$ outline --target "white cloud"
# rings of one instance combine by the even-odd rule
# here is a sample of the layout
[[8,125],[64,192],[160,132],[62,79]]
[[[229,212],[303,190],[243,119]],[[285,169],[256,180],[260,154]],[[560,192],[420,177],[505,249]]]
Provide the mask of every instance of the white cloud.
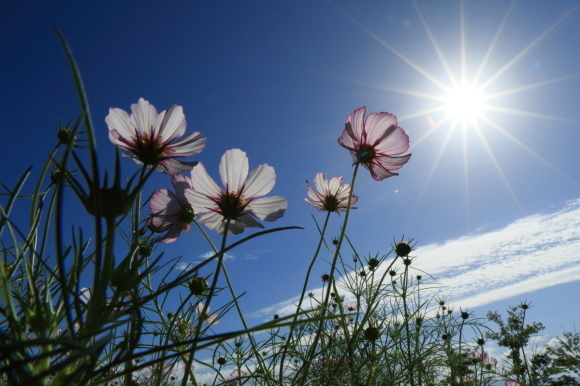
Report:
[[[436,244],[420,246],[412,253],[417,257],[412,266],[426,272],[435,278],[444,286],[437,291],[450,302],[465,309],[482,305],[552,286],[580,280],[580,199],[569,202],[564,208],[552,213],[532,215],[518,220],[501,229],[473,235],[469,235]],[[275,313],[283,315],[294,312],[298,297],[261,309],[251,316],[269,316]],[[313,292],[319,294],[320,288]]]
[[[201,257],[199,258],[206,259],[210,258],[215,255],[215,252],[211,251],[209,251],[198,256]],[[235,257],[234,255],[229,253],[225,253],[224,256],[224,260],[231,259],[235,259]]]

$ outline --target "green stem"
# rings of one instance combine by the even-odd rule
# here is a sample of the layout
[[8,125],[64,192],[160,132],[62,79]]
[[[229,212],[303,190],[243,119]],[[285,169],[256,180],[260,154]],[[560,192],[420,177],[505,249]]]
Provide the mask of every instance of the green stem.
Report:
[[331,212],[327,212],[325,220],[321,233],[318,245],[312,260],[309,266],[303,288],[297,308],[297,312],[294,317],[293,322],[290,328],[289,334],[287,340],[288,344],[285,347],[280,364],[279,377],[280,384],[283,380],[284,361],[289,347],[292,343],[293,333],[295,328],[295,324],[298,318],[298,314],[301,310],[302,304],[304,299],[312,269],[317,259],[322,246],[324,242],[324,238]]
[[[197,326],[195,333],[195,337],[196,341],[192,344],[191,353],[187,361],[186,368],[190,368],[194,357],[197,346],[197,341],[201,333],[201,329],[209,308],[209,306],[216,290],[218,280],[223,264],[224,252],[226,245],[228,230],[231,220],[227,219],[224,229],[218,262],[212,284],[202,311],[199,316]],[[189,371],[184,374],[182,381],[182,386],[186,386],[189,376]],[[195,378],[193,378],[193,379],[195,383]]]
[[[318,329],[308,355],[304,364],[297,374],[296,379],[300,378],[300,384],[304,384],[310,364],[316,350],[317,344],[321,336],[324,324],[324,318],[329,301],[332,286],[330,284],[327,289],[324,301],[322,305],[321,314],[322,317],[319,323]],[[352,198],[354,190],[357,172],[360,164],[358,162],[354,169],[345,216],[343,224],[336,248],[331,266],[329,283],[333,283],[336,265],[342,244],[345,237],[346,229],[348,222],[351,206]],[[299,373],[303,373],[301,377],[298,377]]]

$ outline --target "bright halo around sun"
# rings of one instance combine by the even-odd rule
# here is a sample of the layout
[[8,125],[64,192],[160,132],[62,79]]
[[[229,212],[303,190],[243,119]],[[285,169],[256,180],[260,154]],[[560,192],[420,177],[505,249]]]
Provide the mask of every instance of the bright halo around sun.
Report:
[[484,96],[482,90],[472,85],[458,85],[457,87],[449,91],[445,99],[445,109],[453,120],[458,121],[471,121],[479,117],[483,109],[484,103]]

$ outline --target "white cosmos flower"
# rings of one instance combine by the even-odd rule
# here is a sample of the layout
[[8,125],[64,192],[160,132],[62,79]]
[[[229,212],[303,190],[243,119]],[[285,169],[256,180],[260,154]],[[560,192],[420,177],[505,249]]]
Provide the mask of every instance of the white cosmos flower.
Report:
[[245,227],[254,227],[263,228],[262,224],[255,220],[254,217],[264,221],[275,221],[283,215],[287,207],[287,199],[277,196],[258,198],[270,192],[275,183],[276,175],[274,169],[266,164],[259,165],[248,174],[249,167],[246,153],[238,149],[227,150],[222,157],[219,168],[220,175],[224,189],[220,188],[208,174],[201,163],[195,166],[191,173],[191,183],[194,190],[186,190],[185,195],[193,209],[197,213],[205,213],[197,221],[203,223],[210,229],[215,230],[220,234],[224,234],[226,224],[229,219],[228,234],[241,234]]

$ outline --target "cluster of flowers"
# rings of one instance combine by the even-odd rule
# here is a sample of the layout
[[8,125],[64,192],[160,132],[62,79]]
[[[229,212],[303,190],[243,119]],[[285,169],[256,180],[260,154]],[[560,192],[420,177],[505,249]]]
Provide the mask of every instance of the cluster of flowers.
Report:
[[[264,221],[275,221],[283,215],[287,207],[287,199],[278,196],[262,197],[271,191],[275,183],[276,176],[274,168],[266,164],[257,166],[249,173],[248,160],[246,153],[238,149],[227,150],[218,166],[223,189],[210,177],[201,163],[177,160],[201,152],[205,146],[205,138],[201,133],[195,132],[179,140],[185,133],[186,122],[182,107],[176,105],[160,113],[147,101],[142,98],[131,106],[131,115],[119,108],[112,108],[105,120],[109,128],[109,139],[136,162],[170,175],[175,192],[164,189],[156,191],[150,201],[149,208],[151,212],[147,225],[152,232],[163,233],[156,241],[167,243],[174,242],[182,232],[189,232],[191,223],[200,215],[197,221],[220,234],[241,234],[245,227],[264,228],[255,218]],[[354,110],[347,118],[344,131],[338,141],[340,145],[349,150],[353,159],[353,165],[361,165],[370,171],[372,178],[378,181],[398,174],[393,171],[400,169],[409,160],[411,155],[394,156],[408,151],[410,138],[397,124],[397,118],[390,113],[382,112],[369,114],[365,119],[366,107]],[[343,177],[339,176],[327,180],[323,173],[318,173],[314,180],[316,190],[307,182],[307,202],[320,211],[336,212],[345,211],[358,200],[357,196],[351,196],[351,186],[342,183]],[[191,176],[183,175],[190,170]]]

